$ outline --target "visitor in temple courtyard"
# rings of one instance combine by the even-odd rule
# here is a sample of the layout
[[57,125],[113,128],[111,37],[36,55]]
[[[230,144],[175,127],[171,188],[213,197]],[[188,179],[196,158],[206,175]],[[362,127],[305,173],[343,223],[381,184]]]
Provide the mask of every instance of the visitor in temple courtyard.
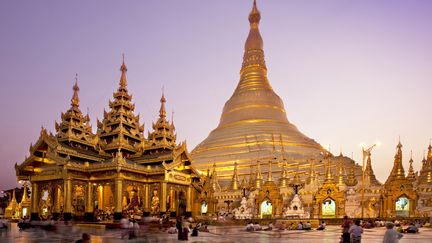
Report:
[[363,229],[360,224],[361,223],[360,219],[356,219],[354,225],[351,226],[348,232],[349,232],[350,236],[350,242],[353,243],[360,243],[361,241],[361,237],[363,233]]
[[399,242],[399,238],[400,240],[403,236],[403,234],[398,232],[394,229],[394,223],[390,222],[387,222],[386,225],[387,230],[386,231],[383,239],[383,243],[395,243]]

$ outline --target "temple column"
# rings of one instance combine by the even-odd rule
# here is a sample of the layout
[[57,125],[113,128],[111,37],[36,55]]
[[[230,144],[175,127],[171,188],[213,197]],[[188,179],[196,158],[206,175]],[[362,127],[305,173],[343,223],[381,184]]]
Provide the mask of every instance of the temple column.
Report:
[[60,202],[61,204],[61,191],[59,187],[57,185],[54,190],[54,200],[53,211],[52,216],[53,214],[53,219],[56,220],[60,217],[61,209]]
[[191,217],[192,215],[192,189],[190,185],[187,190],[187,199],[186,208],[186,212],[185,216],[187,217]]
[[161,215],[165,214],[167,210],[166,206],[167,200],[167,183],[165,182],[161,182],[161,200],[160,215]]
[[87,185],[87,193],[85,210],[85,214],[84,216],[85,220],[89,221],[93,221],[94,215],[94,209],[93,190],[93,186],[91,182],[89,181]]
[[122,195],[123,187],[122,189],[123,184],[123,180],[120,178],[116,178],[115,181],[115,191],[114,195],[115,203],[114,208],[115,206],[114,213],[114,220],[120,220],[122,217]]
[[170,198],[170,207],[169,212],[170,210],[170,215],[171,217],[175,217],[176,215],[176,207],[175,203],[176,203],[175,199],[174,190],[172,186],[170,188],[170,194],[169,192]]
[[142,215],[147,216],[151,215],[150,214],[149,201],[149,186],[150,185],[146,184],[144,186],[144,214]]
[[72,182],[70,178],[68,178],[64,180],[64,208],[63,217],[65,221],[68,221],[72,219]]
[[31,198],[31,220],[39,220],[39,205],[38,200],[39,202],[38,184],[36,182],[32,182],[31,187],[32,185]]

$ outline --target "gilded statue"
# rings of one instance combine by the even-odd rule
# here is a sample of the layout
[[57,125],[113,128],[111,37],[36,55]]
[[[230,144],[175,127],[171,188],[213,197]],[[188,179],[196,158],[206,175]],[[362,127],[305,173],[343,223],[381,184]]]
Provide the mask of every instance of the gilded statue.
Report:
[[153,194],[151,201],[151,212],[154,216],[155,215],[159,213],[159,201],[158,192],[159,191],[155,190],[154,189]]

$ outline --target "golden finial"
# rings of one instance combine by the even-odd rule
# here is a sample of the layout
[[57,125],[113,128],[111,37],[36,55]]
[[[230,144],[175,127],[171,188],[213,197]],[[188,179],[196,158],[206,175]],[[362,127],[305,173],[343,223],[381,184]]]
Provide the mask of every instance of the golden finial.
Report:
[[74,106],[79,106],[79,98],[78,93],[79,89],[78,84],[78,74],[76,74],[75,77],[75,83],[73,87],[73,92],[74,90],[73,96],[71,100],[71,105]]
[[122,57],[122,64],[120,69],[121,73],[120,84],[120,88],[125,89],[126,89],[127,83],[126,76],[127,68],[125,64],[125,56],[123,52]]
[[160,100],[161,104],[160,111],[159,109],[159,114],[160,118],[165,118],[166,116],[165,104],[166,100],[164,96],[164,91],[162,88],[162,95]]
[[253,7],[249,15],[249,18],[248,18],[251,25],[251,27],[257,27],[259,23],[261,16],[256,4],[256,0],[254,0],[253,5]]

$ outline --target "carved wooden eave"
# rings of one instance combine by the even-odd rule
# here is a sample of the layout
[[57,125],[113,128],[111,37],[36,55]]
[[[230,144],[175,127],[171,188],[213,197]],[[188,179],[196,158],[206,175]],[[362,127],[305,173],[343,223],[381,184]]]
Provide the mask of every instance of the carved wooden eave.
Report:
[[58,153],[67,154],[67,155],[76,157],[81,158],[85,160],[100,162],[104,160],[105,160],[105,158],[98,156],[94,156],[87,154],[81,153],[75,149],[66,147],[61,144],[58,144],[55,149],[56,152]]

